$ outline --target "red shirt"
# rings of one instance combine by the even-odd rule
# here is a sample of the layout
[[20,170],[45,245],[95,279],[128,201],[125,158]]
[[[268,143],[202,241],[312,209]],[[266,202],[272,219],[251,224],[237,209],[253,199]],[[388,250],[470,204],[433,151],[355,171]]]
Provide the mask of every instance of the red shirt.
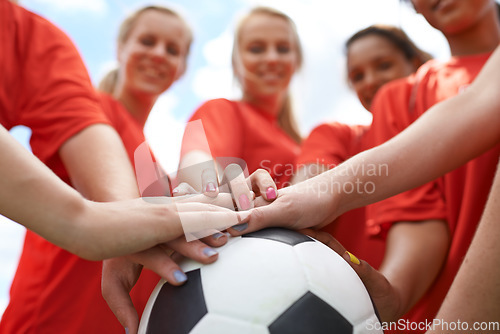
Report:
[[[302,143],[301,152],[297,159],[297,166],[312,164],[317,164],[324,165],[331,169],[353,156],[362,151],[363,142],[366,138],[365,134],[370,126],[356,125],[349,125],[336,122],[321,125],[312,130],[307,139]],[[340,216],[333,222],[321,229],[329,233],[342,243],[344,247],[357,256],[371,264],[373,267],[378,268],[383,258],[385,247],[385,242],[378,238],[371,237],[365,227],[365,207],[352,210]],[[359,189],[354,185],[353,191],[364,191],[364,189]],[[351,188],[346,188],[347,191],[351,191]]]
[[[393,223],[400,221],[417,221],[435,219],[446,219],[450,228],[451,240],[449,252],[441,272],[426,294],[406,316],[411,321],[418,322],[427,320],[431,321],[437,312],[453,280],[469,246],[483,211],[500,156],[500,144],[498,146],[461,167],[430,183],[373,205],[368,208],[369,226],[372,232],[383,236]],[[429,62],[420,68],[416,74],[408,78],[384,86],[376,97],[373,107],[374,118],[369,135],[374,145],[382,143],[400,132],[436,103],[458,94],[472,82],[490,55],[490,53],[473,56],[456,57],[445,63],[434,61]],[[415,157],[415,169],[420,164],[433,163],[424,157]]]
[[186,130],[183,140],[181,152],[181,159],[188,152],[192,150],[202,150],[214,157],[234,158],[243,159],[248,168],[248,172],[251,173],[260,168],[267,170],[271,175],[279,188],[288,185],[295,168],[295,159],[299,151],[299,145],[292,140],[279,126],[275,117],[248,104],[243,102],[230,101],[225,99],[216,99],[205,103],[191,116],[190,121],[201,120],[204,131],[192,131]]
[[[113,333],[122,334],[124,330],[107,305],[101,294],[101,262],[84,260],[50,243],[32,232],[27,231],[26,238],[16,274],[11,287],[11,299],[0,324],[0,333],[10,334],[21,333]],[[108,120],[120,135],[126,147],[129,157],[133,161],[135,149],[145,141],[141,125],[137,123],[121,104],[108,95],[100,94],[101,105]],[[132,297],[137,310],[141,314],[152,290],[160,278],[149,271],[144,271],[139,281],[132,291]],[[68,175],[60,161],[52,159],[48,165],[62,178],[68,181]],[[33,151],[40,149],[41,142],[34,142]]]
[[0,123],[8,129],[18,125],[24,125],[32,129],[31,143],[34,154],[43,161],[58,159],[57,152],[63,143],[78,132],[92,124],[109,122],[102,114],[98,100],[85,67],[76,49],[68,37],[48,21],[6,0],[0,0]]

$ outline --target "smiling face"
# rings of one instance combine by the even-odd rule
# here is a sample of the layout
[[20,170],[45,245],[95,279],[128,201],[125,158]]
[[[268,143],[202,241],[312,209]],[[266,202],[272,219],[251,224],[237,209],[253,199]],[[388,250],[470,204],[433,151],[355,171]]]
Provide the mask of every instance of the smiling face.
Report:
[[423,15],[428,22],[435,28],[447,35],[451,35],[462,32],[467,29],[475,25],[495,4],[493,0],[411,0],[417,12]]
[[138,94],[159,95],[171,86],[184,72],[186,65],[186,59],[191,38],[188,30],[185,24],[180,18],[168,13],[150,9],[141,13],[128,34],[127,38],[118,47],[119,75],[117,88],[121,90],[121,94]]
[[237,38],[237,44],[233,60],[234,72],[242,86],[244,99],[261,99],[286,93],[290,81],[300,62],[300,58],[296,36],[292,27],[284,18],[274,15],[263,13],[254,13],[245,19],[240,28]]
[[400,49],[384,37],[372,34],[357,39],[350,44],[347,51],[347,62],[348,78],[351,86],[354,90],[363,106],[370,111],[372,101],[376,93],[381,86],[390,81],[407,76],[414,72],[417,69],[415,63],[407,58]]

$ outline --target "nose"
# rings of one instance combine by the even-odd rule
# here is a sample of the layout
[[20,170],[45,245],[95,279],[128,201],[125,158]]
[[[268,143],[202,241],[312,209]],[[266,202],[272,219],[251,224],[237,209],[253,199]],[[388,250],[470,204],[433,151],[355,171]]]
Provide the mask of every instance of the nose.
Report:
[[265,54],[265,60],[269,63],[276,63],[279,59],[280,56],[278,52],[273,48],[269,48]]
[[381,85],[380,78],[375,71],[371,70],[367,71],[366,71],[364,76],[363,85],[365,89],[370,91],[374,93],[379,87]]
[[150,54],[156,62],[157,61],[162,61],[166,59],[167,55],[166,46],[161,43],[157,43],[155,46],[150,49]]

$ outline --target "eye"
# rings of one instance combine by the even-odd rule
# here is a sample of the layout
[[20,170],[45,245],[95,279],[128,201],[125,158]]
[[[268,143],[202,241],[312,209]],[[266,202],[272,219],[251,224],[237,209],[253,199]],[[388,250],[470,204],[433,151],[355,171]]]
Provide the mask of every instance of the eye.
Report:
[[365,75],[361,72],[354,72],[349,74],[349,79],[352,83],[356,83],[362,80],[363,80],[364,76]]
[[393,63],[390,61],[383,61],[379,63],[377,67],[380,70],[385,70],[389,69],[393,67]]
[[177,45],[173,44],[168,44],[166,49],[167,53],[172,55],[175,56],[179,55],[180,53],[180,49]]
[[263,45],[259,44],[252,44],[248,46],[247,50],[251,53],[257,54],[262,53],[265,51],[265,47]]
[[154,37],[150,36],[145,36],[140,38],[140,43],[145,46],[154,46],[156,43],[156,39]]
[[290,46],[285,44],[281,45],[278,45],[277,48],[278,53],[282,54],[289,53],[290,51]]

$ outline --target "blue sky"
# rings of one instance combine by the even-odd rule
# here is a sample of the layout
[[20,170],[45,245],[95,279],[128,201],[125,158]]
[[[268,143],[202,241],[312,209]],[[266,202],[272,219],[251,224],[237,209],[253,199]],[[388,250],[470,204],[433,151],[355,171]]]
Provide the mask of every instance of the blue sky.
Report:
[[[151,115],[145,129],[146,135],[160,161],[171,174],[176,171],[178,153],[183,127],[190,114],[205,100],[220,97],[234,98],[239,95],[233,81],[230,65],[230,52],[232,45],[232,33],[236,17],[250,7],[259,4],[275,7],[290,15],[296,23],[305,52],[305,62],[301,72],[295,78],[292,84],[292,95],[295,101],[297,118],[302,132],[305,136],[313,126],[325,121],[336,120],[351,123],[369,123],[370,117],[346,86],[344,67],[343,43],[352,33],[373,23],[385,23],[401,26],[418,45],[438,58],[444,59],[450,55],[444,38],[410,8],[396,0],[361,0],[339,1],[311,0],[271,0],[265,1],[243,0],[178,0],[166,2],[162,1],[122,0],[20,0],[20,4],[52,21],[71,37],[80,51],[95,84],[114,65],[115,53],[115,37],[120,23],[125,16],[135,9],[152,3],[166,5],[179,10],[193,27],[195,37],[186,73],[182,79],[160,98]],[[23,228],[0,217],[0,315],[8,300],[8,288],[17,263],[24,233]],[[29,131],[18,129],[13,132],[22,143],[27,143]]]

